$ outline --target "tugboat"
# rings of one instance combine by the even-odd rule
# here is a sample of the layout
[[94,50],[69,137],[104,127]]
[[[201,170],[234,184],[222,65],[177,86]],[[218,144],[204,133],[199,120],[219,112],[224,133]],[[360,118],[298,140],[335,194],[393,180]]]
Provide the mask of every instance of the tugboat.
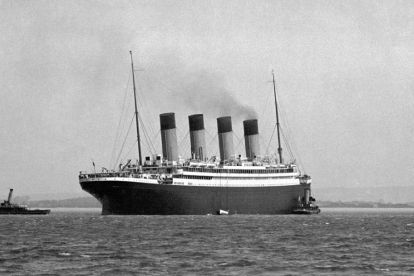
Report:
[[50,213],[50,209],[42,209],[44,210],[39,209],[35,209],[31,210],[27,208],[27,205],[15,204],[11,203],[12,193],[13,195],[13,189],[10,189],[9,195],[7,200],[4,200],[4,202],[0,204],[0,215],[7,214],[18,214],[27,215],[31,214],[32,215],[45,215]]
[[[317,205],[315,203],[315,198],[311,197],[310,194],[310,189],[305,189],[305,194],[303,198],[299,197],[298,198],[297,206],[293,209],[292,214],[303,214],[308,215],[315,214],[319,214],[321,211]],[[302,176],[301,182],[308,181],[310,181],[310,177],[307,177],[306,174],[303,178]]]

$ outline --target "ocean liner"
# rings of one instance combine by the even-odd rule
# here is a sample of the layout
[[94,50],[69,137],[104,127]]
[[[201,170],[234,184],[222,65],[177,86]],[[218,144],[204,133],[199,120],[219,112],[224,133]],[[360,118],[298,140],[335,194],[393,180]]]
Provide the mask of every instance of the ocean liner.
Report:
[[207,157],[203,114],[195,114],[188,117],[191,143],[191,158],[183,161],[178,155],[178,146],[174,113],[165,113],[160,115],[160,122],[162,146],[162,155],[149,156],[142,161],[135,85],[134,68],[131,52],[131,59],[135,105],[135,117],[137,133],[139,159],[135,165],[130,160],[117,171],[105,171],[98,173],[80,172],[79,179],[82,189],[97,198],[102,203],[102,215],[196,215],[219,214],[292,214],[299,207],[305,211],[308,206],[315,208],[314,199],[310,194],[311,177],[301,174],[296,163],[283,163],[280,137],[278,107],[277,102],[274,75],[273,80],[278,140],[278,159],[265,155],[261,157],[260,150],[258,123],[257,118],[243,121],[246,156],[234,155],[233,133],[231,117],[223,117],[217,118],[218,137],[220,157]]

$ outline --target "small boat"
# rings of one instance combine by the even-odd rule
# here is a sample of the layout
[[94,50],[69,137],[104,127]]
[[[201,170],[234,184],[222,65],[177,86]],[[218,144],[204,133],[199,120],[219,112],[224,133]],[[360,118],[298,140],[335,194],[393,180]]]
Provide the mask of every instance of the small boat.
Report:
[[316,208],[314,207],[305,208],[307,207],[299,208],[297,208],[292,211],[292,214],[306,214],[304,215],[319,214],[321,212],[319,208],[316,205]]
[[292,210],[292,214],[303,214],[308,215],[315,214],[319,214],[321,211],[317,205],[315,204],[315,200],[314,198],[310,196],[309,192],[306,192],[304,197],[301,199],[299,196],[297,206]]
[[14,189],[10,189],[9,195],[7,200],[4,200],[4,202],[0,204],[0,215],[6,214],[13,215],[11,214],[34,215],[43,215],[48,214],[50,213],[50,209],[28,209],[26,205],[19,204],[15,204],[11,203],[12,194]]
[[227,211],[220,209],[219,211],[219,215],[228,215],[229,213],[229,211]]

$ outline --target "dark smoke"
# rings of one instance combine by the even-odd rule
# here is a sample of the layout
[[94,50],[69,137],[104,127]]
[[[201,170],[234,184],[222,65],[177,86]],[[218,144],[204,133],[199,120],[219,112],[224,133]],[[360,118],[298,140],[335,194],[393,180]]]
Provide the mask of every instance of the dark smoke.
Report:
[[197,74],[192,73],[188,79],[188,84],[181,88],[180,91],[185,98],[184,105],[196,113],[208,114],[213,117],[231,116],[234,121],[257,118],[257,112],[250,106],[242,103],[242,99],[237,98],[237,91],[229,91],[223,78],[216,74],[203,71]]

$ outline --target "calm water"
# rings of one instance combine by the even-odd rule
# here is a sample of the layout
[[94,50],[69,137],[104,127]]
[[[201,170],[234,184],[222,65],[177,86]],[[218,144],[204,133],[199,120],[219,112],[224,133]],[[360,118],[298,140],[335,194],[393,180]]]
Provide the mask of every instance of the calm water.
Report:
[[100,216],[97,211],[73,210],[53,210],[49,216],[0,216],[0,275],[305,275],[414,275],[414,210],[353,210],[323,210],[323,214],[312,216],[295,216],[291,215],[269,216],[236,215],[232,216]]

